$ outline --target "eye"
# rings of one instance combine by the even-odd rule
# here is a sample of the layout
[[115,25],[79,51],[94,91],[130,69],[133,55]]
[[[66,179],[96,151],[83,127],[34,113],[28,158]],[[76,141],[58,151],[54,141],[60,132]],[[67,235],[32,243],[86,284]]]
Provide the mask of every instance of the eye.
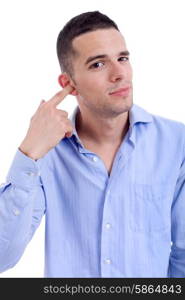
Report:
[[118,59],[124,59],[121,61],[128,61],[129,59],[129,57],[121,57]]
[[[96,62],[91,65],[90,65],[89,69],[98,69],[100,64],[104,65],[104,63],[100,61]],[[124,61],[128,61],[129,59],[129,57],[125,57],[127,56],[123,57],[120,57],[119,60]]]
[[91,69],[92,68],[96,68],[97,69],[99,64],[104,64],[101,62],[96,62],[89,67]]

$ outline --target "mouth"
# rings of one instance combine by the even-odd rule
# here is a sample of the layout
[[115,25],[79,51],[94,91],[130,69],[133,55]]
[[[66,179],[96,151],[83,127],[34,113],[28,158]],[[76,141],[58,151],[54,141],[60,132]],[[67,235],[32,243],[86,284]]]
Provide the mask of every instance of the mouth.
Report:
[[119,96],[123,96],[128,95],[130,90],[130,86],[126,86],[128,87],[121,88],[111,93],[109,93],[110,95]]

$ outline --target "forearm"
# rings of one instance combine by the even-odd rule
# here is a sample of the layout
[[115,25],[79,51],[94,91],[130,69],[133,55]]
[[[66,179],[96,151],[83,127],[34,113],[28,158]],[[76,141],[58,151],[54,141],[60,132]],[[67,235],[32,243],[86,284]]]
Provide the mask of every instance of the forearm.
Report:
[[1,272],[13,266],[21,256],[26,246],[40,222],[45,210],[45,202],[43,190],[37,167],[33,162],[25,157],[25,156],[18,153],[15,158],[8,175],[6,184],[0,188],[0,272]]

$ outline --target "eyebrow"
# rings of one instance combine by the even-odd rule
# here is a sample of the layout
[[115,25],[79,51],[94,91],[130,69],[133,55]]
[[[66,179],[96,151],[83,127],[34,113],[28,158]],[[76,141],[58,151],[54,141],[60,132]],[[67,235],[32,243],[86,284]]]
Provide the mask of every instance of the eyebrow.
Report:
[[[105,54],[99,54],[101,55],[91,56],[86,60],[85,65],[86,65],[95,60],[101,58],[106,58],[109,56]],[[125,50],[127,51],[122,51],[117,55],[120,56],[129,56],[130,55],[129,51]]]

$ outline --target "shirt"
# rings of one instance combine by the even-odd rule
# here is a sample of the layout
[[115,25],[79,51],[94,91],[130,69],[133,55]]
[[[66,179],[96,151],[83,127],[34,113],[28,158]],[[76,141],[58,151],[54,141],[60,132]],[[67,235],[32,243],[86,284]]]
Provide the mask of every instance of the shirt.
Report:
[[70,118],[73,123],[73,135],[69,138],[61,139],[59,143],[40,159],[34,160],[30,158],[17,149],[6,178],[6,183],[2,184],[0,191],[0,268],[1,272],[13,267],[20,259],[26,247],[40,223],[42,217],[45,213],[45,262],[44,277],[138,277],[185,277],[185,124],[150,113],[134,103],[129,112],[129,128],[115,156],[110,176],[101,158],[96,154],[85,148],[77,133],[75,125],[76,116],[79,106],[76,107]]

